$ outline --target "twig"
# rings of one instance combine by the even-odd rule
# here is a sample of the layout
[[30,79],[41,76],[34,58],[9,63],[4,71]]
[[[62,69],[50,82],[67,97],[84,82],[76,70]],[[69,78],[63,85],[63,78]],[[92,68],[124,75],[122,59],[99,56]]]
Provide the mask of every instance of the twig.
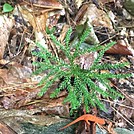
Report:
[[133,103],[134,103],[134,101],[129,97],[122,91],[115,85],[112,83],[115,88],[124,95],[127,99]]
[[119,112],[113,107],[111,108],[119,115],[127,122],[134,127],[134,124],[127,119]]
[[104,99],[100,99],[102,100],[113,104],[118,104],[120,106],[134,110],[134,108],[123,104],[121,104],[117,102],[113,102],[109,100]]

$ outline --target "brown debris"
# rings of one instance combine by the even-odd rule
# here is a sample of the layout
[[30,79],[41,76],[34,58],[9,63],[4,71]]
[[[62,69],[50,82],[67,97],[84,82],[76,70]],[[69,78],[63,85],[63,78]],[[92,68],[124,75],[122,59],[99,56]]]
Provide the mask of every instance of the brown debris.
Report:
[[11,128],[2,122],[0,122],[0,133],[3,134],[16,134]]
[[124,40],[120,41],[122,40],[118,40],[116,44],[108,50],[107,49],[106,53],[116,54],[129,55],[134,55],[134,51],[131,47],[126,44],[124,46],[125,41],[124,43]]

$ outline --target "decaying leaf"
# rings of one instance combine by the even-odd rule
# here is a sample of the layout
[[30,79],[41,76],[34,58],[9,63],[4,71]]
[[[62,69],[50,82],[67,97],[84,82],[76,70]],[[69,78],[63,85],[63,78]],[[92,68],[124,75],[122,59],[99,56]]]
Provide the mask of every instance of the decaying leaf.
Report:
[[[42,14],[38,15],[35,17],[35,15],[33,15],[33,13],[29,11],[29,8],[27,7],[28,8],[22,7],[18,5],[19,10],[24,18],[25,19],[32,25],[30,26],[33,26],[34,31],[39,31],[37,32],[44,31],[46,27],[46,22],[48,14],[48,12],[46,12]],[[15,15],[17,11],[17,8],[15,8],[14,13]]]
[[2,86],[6,84],[9,85],[13,85],[19,83],[21,83],[29,81],[30,76],[32,72],[31,69],[25,66],[23,66],[20,64],[13,62],[15,63],[11,63],[13,64],[9,66],[9,69],[0,69],[0,77],[1,81],[2,81],[4,82],[0,83],[0,86]]
[[81,69],[89,69],[93,63],[95,59],[97,56],[97,52],[93,52],[91,53],[87,53],[83,55],[80,56],[80,63]]
[[[40,43],[43,47],[48,48],[44,36],[45,38],[45,33],[46,27],[52,28],[53,27],[56,25],[58,20],[60,16],[60,13],[58,12],[59,9],[63,9],[61,4],[58,1],[54,0],[48,0],[42,1],[44,0],[37,0],[39,1],[35,1],[25,2],[25,6],[22,6],[18,5],[15,11],[17,11],[18,8],[24,19],[28,21],[33,28],[35,33],[36,42]],[[50,15],[51,12],[54,15]],[[56,9],[57,11],[55,11]]]
[[6,97],[3,93],[3,97],[1,102],[4,108],[7,109],[16,108],[20,108],[20,107],[25,105],[29,102],[34,98],[36,97],[38,92],[40,91],[36,89],[32,89],[28,88],[26,90],[18,89],[15,91],[11,91],[9,92],[8,90],[8,94],[6,91],[5,95],[6,93]]
[[82,2],[85,0],[75,0],[75,2],[77,6],[78,9],[82,4]]
[[0,87],[6,84],[7,84],[8,78],[7,80],[7,76],[8,70],[6,69],[0,69]]
[[85,13],[82,21],[84,21],[84,23],[87,19],[88,17],[88,20],[91,24],[93,26],[102,27],[106,27],[110,29],[111,30],[113,30],[113,27],[111,21],[108,16],[104,11],[99,9],[93,4],[89,4],[87,9],[86,13]]
[[34,1],[32,2],[34,6],[42,7],[46,8],[59,9],[63,9],[62,5],[56,0],[40,0],[36,1],[32,0]]
[[102,3],[105,4],[110,2],[114,2],[116,0],[98,0]]
[[10,32],[14,24],[14,23],[13,19],[9,18],[5,15],[1,16],[3,15],[0,15],[0,59],[2,59],[4,54],[5,48],[8,43],[8,40]]
[[130,45],[126,44],[127,43],[123,40],[118,40],[117,43],[108,50],[107,49],[106,53],[117,54],[129,55],[133,55],[134,57],[134,51],[131,47]]
[[88,5],[83,5],[79,10],[77,14],[76,15],[75,19],[73,20],[77,23],[79,23],[80,22],[87,11],[88,7]]
[[67,30],[68,32],[69,26],[70,25],[64,25],[62,29],[62,31],[58,39],[60,42],[64,42],[63,41],[66,35]]
[[[133,110],[134,104],[134,103],[127,99],[123,100],[125,101],[120,102],[121,105],[119,105],[118,110],[119,114],[118,112],[115,116],[115,120],[118,122],[116,122],[116,126],[122,127],[126,127],[127,126],[126,121],[126,119],[128,124],[130,120],[130,122],[132,122],[131,119],[133,119],[134,113],[134,108]],[[133,99],[132,97],[131,99]]]

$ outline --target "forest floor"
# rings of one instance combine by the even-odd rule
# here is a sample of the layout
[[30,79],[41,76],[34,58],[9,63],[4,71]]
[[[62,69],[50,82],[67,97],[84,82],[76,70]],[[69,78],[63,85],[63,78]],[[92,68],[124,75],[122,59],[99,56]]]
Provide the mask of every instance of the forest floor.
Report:
[[57,47],[49,40],[47,33],[47,29],[54,29],[54,34],[60,42],[64,44],[64,38],[69,27],[72,27],[73,33],[71,36],[71,42],[75,41],[75,35],[82,29],[75,29],[79,25],[84,27],[86,22],[92,27],[92,31],[90,35],[90,39],[88,42],[91,46],[95,44],[105,45],[111,41],[115,41],[117,43],[106,52],[101,61],[105,63],[116,63],[129,62],[129,65],[122,69],[116,70],[109,70],[116,74],[121,73],[130,73],[133,75],[129,78],[115,79],[113,81],[116,88],[124,97],[123,99],[111,100],[102,98],[108,112],[104,112],[99,109],[97,115],[110,121],[111,123],[106,126],[101,126],[97,127],[96,133],[101,134],[111,133],[112,134],[128,134],[134,133],[134,13],[134,2],[130,0],[130,1],[112,0],[59,0],[59,2],[55,0],[37,0],[36,2],[33,0],[18,0],[14,1],[10,0],[3,0],[0,4],[0,79],[0,132],[3,134],[56,134],[71,134],[75,133],[80,134],[89,134],[82,129],[86,128],[78,126],[74,130],[74,125],[62,131],[58,130],[71,121],[73,117],[70,117],[69,111],[70,109],[69,104],[63,104],[63,101],[68,92],[62,91],[58,98],[50,99],[50,93],[57,87],[57,83],[42,96],[44,97],[39,97],[38,94],[40,92],[41,86],[37,85],[46,72],[39,75],[32,75],[36,68],[31,62],[38,61],[40,60],[31,54],[34,51],[40,51],[37,47],[36,42],[40,43],[54,54],[59,55],[64,59],[64,55],[60,54]]

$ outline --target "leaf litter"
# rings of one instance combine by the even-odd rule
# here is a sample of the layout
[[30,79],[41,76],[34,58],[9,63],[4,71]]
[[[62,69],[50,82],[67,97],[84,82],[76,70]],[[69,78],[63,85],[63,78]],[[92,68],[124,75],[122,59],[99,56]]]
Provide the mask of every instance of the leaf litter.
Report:
[[[111,80],[111,85],[114,86],[124,94],[125,98],[121,100],[119,99],[114,101],[108,100],[104,100],[104,103],[108,102],[108,113],[99,112],[103,118],[107,113],[107,117],[112,117],[112,125],[109,124],[106,128],[108,132],[115,133],[110,131],[112,131],[113,127],[124,127],[129,129],[134,127],[134,111],[133,107],[134,105],[133,101],[134,95],[134,23],[133,10],[127,2],[123,3],[119,0],[116,1],[112,0],[109,1],[105,0],[87,2],[83,0],[68,0],[66,1],[62,0],[59,2],[55,0],[47,1],[38,0],[37,2],[26,0],[28,1],[14,2],[7,1],[0,2],[1,6],[6,2],[14,6],[14,10],[9,13],[4,13],[0,15],[0,39],[1,43],[0,47],[1,51],[0,56],[0,110],[1,114],[0,119],[7,123],[6,119],[10,118],[11,120],[15,117],[17,121],[23,118],[22,122],[29,122],[35,124],[41,124],[49,126],[49,125],[62,120],[63,119],[55,119],[51,117],[45,122],[45,118],[42,122],[41,118],[47,117],[47,115],[55,115],[69,117],[69,104],[63,105],[63,98],[67,95],[67,91],[63,91],[56,100],[52,100],[48,97],[57,85],[57,83],[41,98],[37,95],[41,88],[38,84],[39,81],[47,72],[39,76],[33,77],[32,73],[35,69],[31,62],[38,59],[30,54],[33,51],[39,51],[34,41],[39,42],[43,46],[51,50],[55,54],[59,53],[57,48],[54,45],[47,37],[46,30],[47,27],[51,28],[55,27],[57,31],[55,32],[60,41],[64,42],[65,33],[70,25],[74,27],[75,26],[80,25],[84,26],[84,24],[88,19],[88,26],[91,26],[91,37],[89,37],[91,44],[100,43],[102,46],[110,40],[113,40],[117,42],[111,49],[109,49],[103,58],[102,62],[114,63],[125,61],[123,60],[130,62],[130,66],[126,66],[125,70],[108,70],[114,73],[125,72],[131,72],[133,75],[129,79]],[[83,67],[90,66],[92,61],[89,60],[93,58],[92,54],[83,55],[81,62],[80,60],[76,61]],[[20,133],[19,129],[14,128],[13,131]],[[5,128],[0,127],[0,130],[4,130]],[[64,54],[60,56],[64,58]],[[13,130],[9,130],[11,134]],[[32,111],[29,116],[29,111]],[[52,123],[48,123],[49,120]]]

